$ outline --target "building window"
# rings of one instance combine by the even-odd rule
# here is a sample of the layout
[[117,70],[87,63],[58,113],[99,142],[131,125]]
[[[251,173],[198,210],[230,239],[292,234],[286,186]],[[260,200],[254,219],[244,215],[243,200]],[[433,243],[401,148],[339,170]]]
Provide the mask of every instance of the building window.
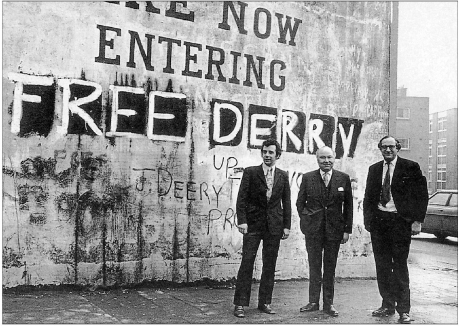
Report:
[[397,108],[397,119],[410,119],[410,109],[408,108]]
[[429,152],[428,161],[428,165],[431,166],[432,164],[432,146],[433,145],[429,144]]
[[438,144],[437,151],[437,165],[446,165],[446,144],[442,143],[440,144]]
[[398,138],[399,141],[401,145],[401,150],[409,150],[410,148],[410,139],[408,138]]
[[433,121],[431,120],[429,120],[429,133],[432,133]]
[[437,189],[446,189],[446,167],[442,167],[437,169]]
[[[442,117],[441,119],[439,116],[438,121],[438,128],[437,130],[439,133],[443,131],[446,131],[447,120],[446,117]],[[441,138],[440,136],[439,138]]]
[[447,133],[446,135],[447,131],[445,130],[441,130],[443,131],[439,131],[437,135],[437,138],[439,142],[442,141],[446,141]]
[[428,174],[428,179],[427,177],[428,185],[428,189],[432,190],[432,171],[431,167],[429,167]]

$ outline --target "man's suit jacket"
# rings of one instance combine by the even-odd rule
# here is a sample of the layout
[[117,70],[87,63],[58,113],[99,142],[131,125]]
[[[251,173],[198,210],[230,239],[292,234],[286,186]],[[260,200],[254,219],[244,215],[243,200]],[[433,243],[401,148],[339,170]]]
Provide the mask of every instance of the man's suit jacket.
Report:
[[327,189],[323,181],[319,170],[314,170],[303,175],[299,193],[296,204],[300,220],[300,227],[305,236],[311,238],[323,236],[322,226],[325,225],[325,232],[327,240],[342,240],[344,232],[348,233],[352,233],[353,216],[353,201],[351,184],[349,175],[334,169]]
[[274,235],[283,235],[283,228],[290,229],[291,225],[291,208],[290,187],[288,179],[288,173],[276,167],[274,175],[272,190],[272,194],[269,201],[267,199],[267,192],[268,188],[264,174],[262,165],[245,168],[243,174],[238,194],[236,206],[238,225],[247,223],[248,227],[248,232],[264,231],[267,222],[270,233]]
[[[412,222],[416,221],[423,222],[424,220],[428,202],[428,194],[426,178],[423,176],[418,163],[398,157],[393,174],[391,185],[391,194],[398,214],[408,222]],[[378,210],[378,205],[382,188],[383,160],[369,167],[363,204],[364,222],[366,228],[371,227],[371,222]]]

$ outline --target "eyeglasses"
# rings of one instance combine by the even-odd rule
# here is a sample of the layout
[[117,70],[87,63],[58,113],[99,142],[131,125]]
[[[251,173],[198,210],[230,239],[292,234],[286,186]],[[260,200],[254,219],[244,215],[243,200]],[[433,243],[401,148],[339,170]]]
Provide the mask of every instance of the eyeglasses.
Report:
[[388,150],[386,149],[394,150],[396,147],[396,145],[381,145],[380,148],[382,150]]

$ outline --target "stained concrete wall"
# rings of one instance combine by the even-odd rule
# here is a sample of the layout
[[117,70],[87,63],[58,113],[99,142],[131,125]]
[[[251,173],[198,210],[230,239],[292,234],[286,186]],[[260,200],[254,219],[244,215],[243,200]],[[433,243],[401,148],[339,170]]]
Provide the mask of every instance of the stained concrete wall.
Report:
[[[317,168],[314,152],[325,143],[337,151],[336,168],[349,174],[354,179],[355,223],[351,240],[341,247],[337,276],[370,277],[374,272],[369,236],[363,228],[361,202],[368,166],[380,158],[375,142],[387,132],[389,105],[389,42],[390,2],[317,2],[311,3],[135,2],[4,2],[3,10],[3,287],[25,284],[123,284],[154,280],[189,282],[207,278],[223,281],[235,277],[241,256],[242,237],[235,226],[235,200],[244,167],[261,163],[260,145],[267,136],[277,137],[284,150],[278,166],[290,173],[293,204],[296,200],[301,174]],[[291,238],[282,242],[276,273],[278,279],[308,277],[304,236],[299,230],[299,220],[294,207]],[[260,276],[260,260],[256,264],[255,278]]]

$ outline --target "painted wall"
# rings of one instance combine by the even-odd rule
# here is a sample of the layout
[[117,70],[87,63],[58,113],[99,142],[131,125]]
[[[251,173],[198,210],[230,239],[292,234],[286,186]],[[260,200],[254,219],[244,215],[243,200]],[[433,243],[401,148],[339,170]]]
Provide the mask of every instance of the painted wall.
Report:
[[[361,205],[368,165],[380,159],[376,143],[387,131],[389,104],[389,38],[390,2],[316,2],[312,3],[240,2],[141,2],[4,2],[3,10],[3,287],[25,284],[121,284],[155,280],[189,282],[206,278],[224,280],[235,277],[240,262],[242,239],[235,226],[235,202],[243,168],[261,163],[260,144],[269,136],[277,137],[285,150],[277,165],[290,173],[293,204],[296,200],[302,173],[318,168],[314,151],[325,143],[337,151],[336,168],[349,174],[355,181],[355,224],[351,240],[341,247],[337,276],[362,277],[375,275],[369,235],[363,228]],[[277,279],[308,277],[307,256],[295,206],[291,237],[281,244],[276,274]],[[260,276],[260,264],[257,260],[255,278]]]

